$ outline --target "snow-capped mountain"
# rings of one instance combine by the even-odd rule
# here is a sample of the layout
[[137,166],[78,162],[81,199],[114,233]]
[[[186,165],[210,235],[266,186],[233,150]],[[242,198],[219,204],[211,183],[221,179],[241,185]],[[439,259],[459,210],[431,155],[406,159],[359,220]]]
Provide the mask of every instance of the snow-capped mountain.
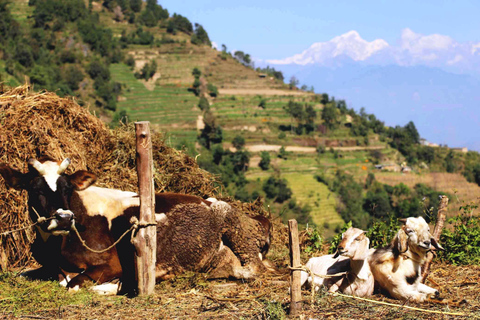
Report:
[[325,42],[316,42],[303,52],[287,58],[278,60],[267,60],[267,64],[280,65],[294,64],[303,66],[312,64],[335,67],[342,65],[346,58],[355,62],[362,62],[369,65],[382,65],[393,64],[403,66],[413,66],[420,65],[432,67],[438,67],[448,71],[459,73],[480,74],[480,43],[470,42],[460,43],[448,36],[438,34],[422,35],[407,28],[402,31],[401,36],[397,44],[391,45],[381,38],[370,42],[361,38],[357,31],[351,31]]
[[309,48],[301,53],[282,60],[269,60],[268,62],[272,64],[292,64],[292,63],[301,65],[314,64],[322,64],[333,58],[334,58],[344,55],[355,61],[363,61],[370,57],[377,52],[389,47],[389,45],[386,41],[379,39],[369,42],[362,39],[357,31],[351,31],[326,42],[321,42],[315,43]]
[[389,126],[404,125],[410,120],[414,121],[421,135],[429,141],[456,147],[466,147],[480,152],[480,82],[480,43],[470,42],[459,43],[450,37],[438,34],[422,35],[407,28],[403,30],[399,39],[395,44],[389,44],[385,40],[379,39],[369,42],[364,39],[354,30],[325,42],[315,43],[301,53],[279,60],[256,61],[256,65],[261,66],[269,65],[283,72],[287,83],[292,75],[299,80],[301,85],[313,86],[316,92],[321,93],[325,92],[337,99],[345,99],[348,105],[357,110],[364,106],[368,113],[373,113]]

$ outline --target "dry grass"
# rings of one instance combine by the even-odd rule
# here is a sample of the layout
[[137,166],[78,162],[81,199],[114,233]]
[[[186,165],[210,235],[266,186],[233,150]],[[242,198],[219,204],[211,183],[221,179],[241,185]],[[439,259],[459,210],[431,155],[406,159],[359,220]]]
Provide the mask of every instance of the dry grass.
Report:
[[[0,294],[0,307],[5,319],[14,318],[13,314],[7,311],[16,308],[16,316],[20,318],[36,317],[50,319],[93,319],[97,318],[112,319],[286,319],[290,300],[289,295],[288,274],[284,272],[275,276],[265,276],[249,282],[215,281],[207,281],[202,274],[187,274],[172,280],[157,284],[154,295],[147,297],[139,297],[131,299],[122,297],[101,297],[92,295],[88,298],[75,302],[65,297],[55,307],[39,304],[36,299],[23,299],[23,304],[14,305],[19,300],[11,296],[16,293],[10,289],[10,297],[15,300],[9,304],[4,301],[6,297]],[[316,295],[312,301],[310,291],[303,291],[304,307],[299,318],[330,319],[372,319],[376,318],[393,319],[475,319],[480,317],[480,305],[479,286],[477,282],[480,266],[457,267],[440,264],[434,264],[427,284],[439,288],[444,299],[443,304],[426,302],[420,304],[389,299],[377,292],[370,300],[395,304],[398,306],[389,306],[343,297],[335,297],[321,293]],[[430,311],[458,313],[464,316],[442,315]],[[0,286],[11,285],[11,280],[0,279]],[[52,289],[59,297],[63,296],[56,287]],[[402,305],[422,309],[414,310],[403,308]],[[51,290],[45,284],[42,291]],[[448,299],[451,303],[445,304]]]
[[[79,170],[89,170],[98,176],[97,185],[133,191],[137,191],[137,179],[135,161],[135,137],[133,125],[122,127],[114,131],[107,128],[103,122],[78,105],[73,99],[59,98],[56,94],[48,92],[32,93],[28,84],[14,89],[7,89],[0,96],[0,162],[24,172],[29,158],[37,158],[43,155],[56,159],[62,159],[69,157],[72,161],[67,173]],[[222,196],[214,176],[198,167],[195,161],[182,152],[166,146],[161,134],[153,132],[152,138],[155,167],[155,186],[157,191],[168,191],[193,194],[201,196]],[[4,180],[0,178],[0,233],[29,225],[26,192],[13,190],[6,186]],[[24,265],[30,260],[29,245],[33,240],[33,231],[27,230],[0,237],[0,265],[3,270]]]

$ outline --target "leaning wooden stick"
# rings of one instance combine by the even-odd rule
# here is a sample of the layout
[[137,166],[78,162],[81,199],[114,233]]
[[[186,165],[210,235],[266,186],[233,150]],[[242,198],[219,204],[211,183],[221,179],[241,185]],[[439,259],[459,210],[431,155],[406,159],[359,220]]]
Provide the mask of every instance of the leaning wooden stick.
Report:
[[[448,204],[449,198],[444,195],[440,195],[439,204],[438,209],[437,218],[433,234],[433,237],[438,243],[443,229],[446,217],[447,206]],[[427,255],[425,264],[423,265],[421,278],[421,282],[424,283],[429,273],[432,260],[434,256],[432,252],[428,252]]]

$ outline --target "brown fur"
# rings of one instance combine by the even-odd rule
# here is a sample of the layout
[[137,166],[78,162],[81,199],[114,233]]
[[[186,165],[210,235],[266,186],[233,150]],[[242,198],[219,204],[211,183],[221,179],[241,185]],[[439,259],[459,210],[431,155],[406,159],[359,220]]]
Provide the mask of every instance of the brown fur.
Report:
[[168,222],[157,227],[157,273],[161,278],[170,273],[177,274],[187,271],[195,271],[204,272],[209,268],[212,261],[220,248],[221,236],[221,230],[224,223],[223,219],[219,217],[209,208],[198,204],[193,203],[178,205],[167,214],[168,218]]
[[[156,195],[156,213],[165,213],[167,220],[157,226],[157,273],[160,279],[188,270],[204,272],[212,269],[214,274],[225,274],[236,277],[248,277],[257,272],[265,270],[258,253],[267,253],[270,242],[270,222],[264,217],[252,218],[233,209],[220,213],[211,208],[212,203],[197,197],[183,194],[164,193]],[[3,165],[0,168],[0,173],[12,187],[29,189],[29,205],[35,204],[36,208],[47,217],[59,209],[68,209],[73,215],[75,224],[82,238],[91,249],[100,250],[110,246],[130,227],[130,217],[140,215],[136,198],[127,193],[127,198],[121,205],[87,206],[89,193],[84,190],[96,181],[96,176],[86,171],[78,171],[71,175],[61,175],[62,183],[59,187],[64,188],[56,196],[62,199],[47,199],[53,207],[41,211],[36,191],[28,186],[34,177],[37,182],[42,180],[35,168],[24,174]],[[130,293],[134,290],[135,282],[133,257],[134,249],[128,237],[123,238],[118,245],[103,253],[94,253],[85,248],[76,234],[67,230],[65,236],[48,236],[45,240],[38,234],[32,247],[33,255],[43,267],[29,274],[33,277],[50,278],[62,271],[70,273],[81,272],[69,282],[68,287],[82,286],[85,281],[92,280],[100,284],[121,276],[124,292]],[[108,197],[109,192],[103,193],[100,189],[92,191]],[[36,222],[36,216],[31,213],[32,220]],[[226,243],[229,247],[222,245],[222,237]],[[64,193],[69,187],[72,193]],[[118,200],[116,193],[112,198]],[[112,212],[114,207],[119,210]],[[245,270],[242,266],[248,266]]]
[[233,208],[226,217],[222,239],[225,245],[231,248],[234,254],[238,256],[243,266],[251,266],[255,272],[264,272],[266,269],[259,256],[259,253],[268,252],[268,248],[270,243],[270,222],[266,219],[254,219]]

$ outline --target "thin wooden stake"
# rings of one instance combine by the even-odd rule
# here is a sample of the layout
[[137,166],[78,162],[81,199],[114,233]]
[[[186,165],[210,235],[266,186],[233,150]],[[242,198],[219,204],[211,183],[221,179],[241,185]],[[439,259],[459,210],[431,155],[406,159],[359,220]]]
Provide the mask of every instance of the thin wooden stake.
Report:
[[[297,269],[292,269],[291,274],[291,293],[290,316],[296,316],[302,309],[301,281],[301,271]],[[289,230],[290,259],[291,268],[297,268],[301,265],[300,258],[300,253],[298,233],[298,228],[297,221],[294,219],[288,220]]]
[[155,284],[156,243],[156,236],[155,217],[154,213],[155,203],[153,176],[153,165],[152,146],[149,125],[149,121],[135,122],[136,134],[136,161],[139,186],[140,205],[139,225],[151,224],[152,225],[140,228],[133,239],[133,243],[136,249],[136,266],[138,285],[138,291],[139,295],[149,295],[153,293]]
[[[446,217],[446,214],[449,198],[444,195],[441,195],[439,201],[438,209],[437,218],[433,234],[432,235],[438,244],[443,229]],[[434,256],[432,252],[428,252],[427,255],[426,260],[422,268],[421,282],[424,283],[430,271],[430,267]]]

